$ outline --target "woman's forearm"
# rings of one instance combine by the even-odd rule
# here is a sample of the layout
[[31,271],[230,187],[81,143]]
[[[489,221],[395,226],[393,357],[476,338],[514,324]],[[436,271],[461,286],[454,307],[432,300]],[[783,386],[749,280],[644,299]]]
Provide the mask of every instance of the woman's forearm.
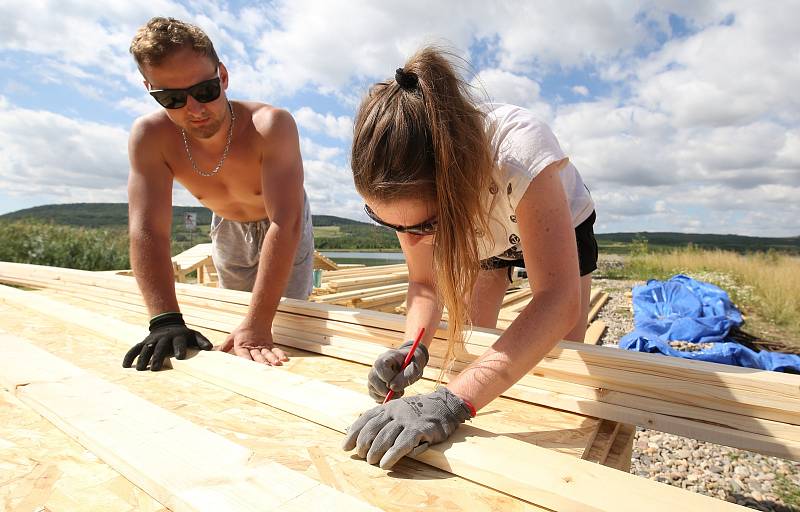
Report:
[[549,291],[540,293],[535,293],[530,303],[490,348],[449,383],[447,387],[457,395],[473,404],[478,410],[508,389],[536,365],[570,330],[575,323],[579,308],[571,294],[564,294],[557,291]]
[[441,321],[442,307],[432,286],[417,282],[410,282],[407,294],[407,308],[405,328],[405,340],[415,339],[420,328],[425,327],[425,334],[421,342],[428,348]]

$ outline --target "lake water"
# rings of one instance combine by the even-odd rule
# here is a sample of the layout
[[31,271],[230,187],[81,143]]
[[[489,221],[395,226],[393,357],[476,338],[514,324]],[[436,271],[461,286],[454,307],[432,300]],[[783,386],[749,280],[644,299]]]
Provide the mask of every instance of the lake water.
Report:
[[379,252],[337,251],[322,251],[322,254],[330,258],[336,263],[355,264],[363,264],[368,266],[385,265],[404,263],[405,259],[402,252]]

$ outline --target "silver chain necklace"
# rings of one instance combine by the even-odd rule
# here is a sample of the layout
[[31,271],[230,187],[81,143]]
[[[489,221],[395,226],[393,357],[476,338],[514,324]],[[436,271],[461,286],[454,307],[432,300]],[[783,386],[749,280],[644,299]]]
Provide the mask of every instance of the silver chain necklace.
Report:
[[208,172],[204,172],[197,167],[196,163],[191,154],[189,143],[185,130],[181,129],[184,144],[189,161],[190,160],[193,170],[198,174],[205,177],[215,176],[220,171],[229,151],[232,140],[232,137],[235,120],[235,114],[231,104],[228,100],[228,105],[231,116],[231,122],[228,133],[227,141],[221,158],[213,170]]

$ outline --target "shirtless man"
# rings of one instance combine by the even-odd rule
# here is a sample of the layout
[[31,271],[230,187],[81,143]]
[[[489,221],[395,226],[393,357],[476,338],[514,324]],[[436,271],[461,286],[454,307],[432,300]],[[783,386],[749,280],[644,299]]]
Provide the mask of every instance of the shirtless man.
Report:
[[149,336],[128,351],[122,365],[129,368],[137,357],[136,370],[159,370],[167,357],[185,358],[187,347],[209,350],[213,346],[203,335],[186,327],[177,304],[170,253],[173,179],[178,181],[214,213],[211,226],[212,256],[222,287],[253,292],[248,314],[220,348],[256,362],[279,365],[288,358],[273,342],[271,326],[281,295],[306,300],[312,288],[313,241],[310,212],[303,185],[303,169],[296,126],[290,113],[263,103],[231,101],[226,98],[229,76],[206,34],[198,27],[170,18],[151,18],[135,35],[130,49],[144,78],[145,87],[164,109],[138,118],[132,126],[129,143],[130,173],[128,186],[131,265],[151,316]]

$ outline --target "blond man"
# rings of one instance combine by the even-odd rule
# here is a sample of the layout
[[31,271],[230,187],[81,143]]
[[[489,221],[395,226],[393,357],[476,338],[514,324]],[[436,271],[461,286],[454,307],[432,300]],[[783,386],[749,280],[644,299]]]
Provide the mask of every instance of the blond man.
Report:
[[173,181],[177,181],[213,212],[211,231],[213,259],[222,287],[253,292],[248,314],[220,348],[255,361],[278,366],[288,357],[272,343],[271,325],[281,296],[306,299],[312,288],[313,238],[309,207],[303,184],[304,175],[296,125],[289,112],[263,103],[230,101],[225,93],[229,83],[228,70],[219,59],[208,36],[196,26],[171,18],[155,17],[138,30],[129,48],[144,78],[144,86],[163,109],[138,118],[132,126],[129,143],[130,173],[128,187],[132,268],[149,311],[151,334],[127,353],[122,365],[129,368],[137,357],[136,370],[159,370],[167,357],[185,358],[187,348],[211,349],[211,344],[201,333],[186,328],[177,302],[170,256]]

